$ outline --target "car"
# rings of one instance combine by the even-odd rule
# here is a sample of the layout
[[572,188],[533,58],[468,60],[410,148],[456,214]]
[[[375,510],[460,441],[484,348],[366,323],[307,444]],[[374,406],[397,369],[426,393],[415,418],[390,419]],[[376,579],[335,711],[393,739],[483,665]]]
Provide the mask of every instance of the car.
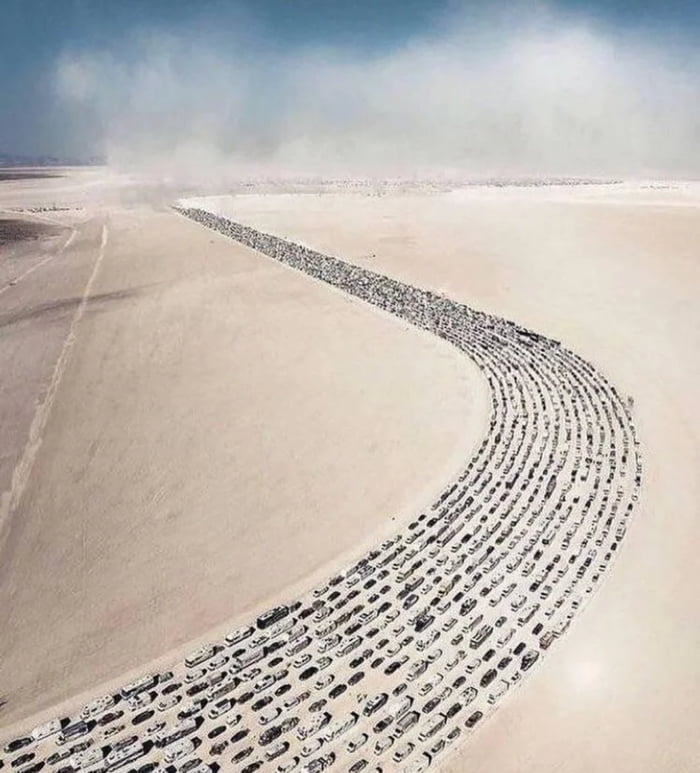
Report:
[[260,710],[273,701],[273,697],[269,695],[260,699],[251,705],[251,709],[254,711],[258,711]]
[[504,616],[500,616],[496,621],[494,625],[495,625],[496,628],[500,628],[507,620],[508,619]]
[[510,686],[510,683],[504,680],[500,680],[488,698],[488,702],[492,704],[494,703],[507,692]]
[[510,655],[506,655],[498,662],[497,667],[500,671],[504,669],[512,662],[512,658]]
[[13,753],[33,743],[33,739],[30,737],[20,737],[8,742],[3,748],[4,753]]
[[483,661],[486,662],[490,661],[496,653],[495,649],[491,648],[484,654],[483,659]]
[[348,773],[359,773],[365,768],[366,768],[369,763],[366,759],[361,759],[352,764],[348,769]]
[[297,756],[293,756],[290,760],[279,764],[277,768],[277,773],[291,773],[298,765],[301,759]]
[[249,730],[247,728],[243,728],[232,735],[230,740],[233,745],[239,742],[243,739],[249,734]]
[[363,733],[358,736],[352,739],[347,743],[346,750],[350,755],[366,744],[369,738],[368,733]]
[[394,741],[393,736],[386,736],[388,737],[381,738],[376,741],[374,748],[374,754],[378,756],[382,755],[385,752],[393,745]]
[[26,752],[13,759],[11,763],[11,767],[19,767],[27,763],[32,761],[35,757],[35,752]]
[[397,749],[392,756],[392,760],[396,763],[402,762],[412,753],[415,748],[414,744],[410,742],[407,742]]
[[524,650],[526,646],[525,642],[521,641],[514,649],[513,651],[516,656],[520,655],[523,650]]
[[72,755],[73,753],[72,749],[65,749],[57,751],[52,754],[45,760],[48,765],[54,765]]
[[103,738],[106,739],[114,735],[118,734],[124,730],[126,726],[123,723],[118,725],[114,725],[110,726],[107,730],[105,730],[103,734]]
[[358,671],[350,676],[348,680],[348,684],[353,686],[361,681],[365,676],[365,671]]
[[480,681],[480,686],[483,688],[487,687],[497,676],[497,671],[494,669],[490,669],[485,672]]
[[207,736],[209,739],[213,739],[217,737],[227,730],[225,725],[219,725],[208,732]]
[[216,756],[220,755],[228,748],[229,742],[225,740],[220,741],[210,747],[210,753],[212,756]]
[[178,695],[171,695],[167,697],[160,700],[157,705],[157,711],[164,712],[172,708],[178,704],[182,700],[182,696]]
[[544,625],[540,622],[535,625],[532,631],[533,635],[538,635],[543,629]]
[[154,716],[155,712],[153,709],[146,709],[133,717],[132,721],[132,725],[137,725],[142,723],[148,720]]
[[483,712],[478,710],[470,715],[464,724],[468,728],[473,728],[483,717]]
[[307,741],[300,751],[301,757],[308,757],[314,754],[322,747],[323,741],[319,738],[312,738]]
[[478,669],[482,662],[481,658],[477,657],[466,666],[466,670],[469,674],[473,673],[477,669]]
[[329,693],[329,698],[334,699],[345,693],[347,689],[347,685],[343,683],[336,685]]
[[110,711],[101,716],[97,721],[98,726],[104,726],[110,723],[119,719],[124,715],[124,711],[120,710],[118,711]]
[[243,769],[242,773],[255,773],[263,764],[263,760],[256,760],[251,763],[244,768]]
[[277,706],[274,706],[261,713],[258,720],[261,725],[266,725],[274,721],[282,712],[281,708]]
[[320,711],[327,703],[327,699],[320,699],[313,703],[309,707],[309,712],[314,713]]
[[284,702],[284,708],[289,709],[299,705],[310,697],[310,691],[305,691],[291,698]]
[[384,669],[384,673],[388,675],[392,675],[404,665],[408,660],[408,655],[404,655],[391,663]]

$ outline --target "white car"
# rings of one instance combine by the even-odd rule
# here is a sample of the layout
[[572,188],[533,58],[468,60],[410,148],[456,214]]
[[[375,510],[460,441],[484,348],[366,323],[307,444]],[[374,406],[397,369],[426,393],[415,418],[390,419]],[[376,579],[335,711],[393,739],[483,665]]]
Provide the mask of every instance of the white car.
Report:
[[415,748],[414,744],[410,742],[407,742],[397,749],[392,756],[392,760],[396,763],[402,762],[412,753]]
[[260,725],[266,725],[275,720],[283,712],[279,707],[275,706],[268,709],[260,714],[258,720]]
[[351,754],[359,749],[366,744],[369,738],[368,733],[363,733],[349,741],[346,747],[347,752]]
[[177,694],[174,694],[161,699],[157,705],[157,711],[164,712],[172,708],[178,704],[182,700],[181,696]]
[[466,671],[470,674],[474,672],[482,663],[482,659],[477,657],[466,666]]
[[493,704],[501,697],[507,692],[510,686],[509,682],[504,680],[500,680],[494,689],[489,696],[488,699],[489,704]]
[[312,738],[305,743],[300,752],[303,757],[307,757],[313,754],[318,751],[321,747],[323,743],[320,738]]

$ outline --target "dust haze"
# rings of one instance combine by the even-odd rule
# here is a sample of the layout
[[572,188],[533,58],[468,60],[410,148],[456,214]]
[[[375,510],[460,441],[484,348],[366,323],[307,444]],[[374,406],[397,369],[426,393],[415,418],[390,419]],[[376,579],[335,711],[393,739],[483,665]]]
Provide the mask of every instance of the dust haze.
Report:
[[104,153],[113,164],[192,173],[210,169],[276,174],[299,173],[386,175],[434,173],[636,175],[696,175],[700,170],[700,86],[695,75],[700,69],[700,54],[654,30],[619,31],[589,17],[567,15],[550,6],[526,7],[505,14],[486,10],[476,15],[456,6],[436,27],[388,51],[377,52],[314,46],[281,51],[248,34],[243,21],[235,34],[208,33],[206,23],[193,32],[177,29],[141,29],[113,42],[106,50],[65,49],[54,67],[55,98],[78,144]]

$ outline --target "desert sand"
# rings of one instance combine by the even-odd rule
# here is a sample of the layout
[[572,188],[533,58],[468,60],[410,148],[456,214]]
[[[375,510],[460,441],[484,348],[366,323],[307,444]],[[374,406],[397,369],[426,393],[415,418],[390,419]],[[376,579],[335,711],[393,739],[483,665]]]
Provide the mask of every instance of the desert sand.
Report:
[[649,184],[569,189],[475,189],[431,196],[295,196],[215,198],[211,208],[257,227],[302,242],[423,287],[430,287],[473,306],[514,320],[555,337],[599,367],[621,390],[633,396],[645,468],[641,505],[620,561],[554,658],[482,728],[445,769],[492,771],[687,771],[697,768],[700,752],[695,719],[700,692],[700,622],[693,568],[697,563],[700,441],[696,389],[700,376],[700,314],[696,297],[700,283],[700,193],[698,184]]
[[15,421],[3,424],[3,481],[7,489],[11,474],[29,452],[32,468],[21,475],[21,497],[4,519],[0,581],[0,676],[3,726],[120,675],[260,606],[341,559],[357,553],[430,499],[484,433],[485,389],[479,372],[444,344],[388,317],[368,310],[187,221],[170,210],[103,204],[63,215],[78,231],[69,247],[0,296],[3,325],[3,411]]
[[[68,261],[55,278],[39,269],[14,287],[22,293],[3,319],[42,340],[42,356],[29,358],[15,340],[2,355],[28,389],[15,386],[12,398],[25,417],[12,429],[8,466],[25,454],[33,404],[51,383],[67,336],[74,335],[18,507],[6,518],[0,580],[2,725],[85,691],[298,587],[308,588],[335,563],[376,542],[393,514],[398,519],[428,501],[486,429],[483,385],[477,372],[432,338],[326,289],[165,210],[133,201],[125,207],[111,188],[97,205],[85,200],[63,179],[64,197],[84,211],[60,215],[77,236],[50,267]],[[416,191],[379,197],[344,193],[220,197],[197,202],[212,211],[513,320],[558,339],[596,365],[625,393],[633,396],[645,467],[643,498],[620,560],[560,648],[448,762],[447,770],[691,770],[698,759],[694,714],[698,699],[700,627],[692,577],[699,528],[697,519],[699,442],[694,400],[699,367],[700,323],[697,312],[699,199],[692,186],[651,187],[631,185],[587,189],[474,189],[426,195]],[[22,206],[38,198],[39,181],[24,182],[16,198],[0,189],[0,207]],[[67,281],[60,313],[28,315],[24,312],[54,301],[58,279]]]

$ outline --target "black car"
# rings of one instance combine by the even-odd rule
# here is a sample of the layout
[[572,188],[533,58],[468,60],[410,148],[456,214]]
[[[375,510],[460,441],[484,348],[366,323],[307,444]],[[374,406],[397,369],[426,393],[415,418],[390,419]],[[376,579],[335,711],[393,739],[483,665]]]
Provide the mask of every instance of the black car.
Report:
[[66,749],[55,752],[48,757],[46,761],[48,765],[54,765],[60,761],[67,758],[71,756],[72,752],[70,749]]
[[318,672],[318,668],[315,666],[311,666],[306,669],[300,674],[299,679],[303,681],[308,679],[312,677]]
[[394,721],[392,716],[386,716],[379,721],[373,728],[375,733],[380,733],[384,730]]
[[389,645],[389,640],[385,638],[383,638],[377,643],[376,648],[377,650],[384,648],[388,643]]
[[497,671],[494,669],[489,669],[482,677],[480,681],[481,688],[485,688],[495,679],[497,675]]
[[430,713],[438,706],[441,700],[440,698],[435,697],[431,699],[424,705],[422,710],[424,714]]
[[243,769],[242,773],[255,773],[263,764],[262,760],[256,760],[248,765]]
[[271,703],[273,699],[272,696],[268,695],[258,700],[251,705],[252,711],[258,711]]
[[32,743],[33,739],[30,737],[21,737],[16,739],[15,739],[6,744],[3,750],[7,753],[13,753],[18,750],[27,746]]
[[249,730],[247,728],[243,728],[232,735],[231,740],[230,738],[232,744],[238,743],[240,741],[244,738],[249,734]]
[[329,692],[329,696],[331,699],[335,699],[347,691],[347,685],[343,683],[337,685]]
[[532,631],[533,635],[538,635],[543,629],[543,625],[541,622],[536,624]]
[[[45,762],[42,760],[29,765],[22,770],[22,773],[37,773],[45,767]],[[72,766],[67,766],[70,767],[72,771]]]
[[500,671],[506,668],[512,661],[512,657],[508,655],[506,655],[498,662],[497,667]]
[[491,648],[484,654],[483,658],[484,662],[488,662],[495,654],[495,649]]
[[[179,689],[183,684],[179,682],[174,682],[165,686],[162,691],[162,695],[167,695]],[[104,720],[104,717],[100,718]]]
[[253,747],[247,747],[242,750],[232,757],[231,761],[236,764],[247,758],[253,751]]
[[148,762],[136,769],[136,773],[151,773],[159,767],[159,763],[155,762]]
[[344,633],[346,636],[350,636],[360,629],[361,625],[362,624],[358,621],[347,627]]
[[97,725],[104,726],[120,718],[124,715],[124,712],[120,710],[121,711],[108,712],[101,717],[97,721]]
[[31,761],[35,758],[35,752],[28,752],[23,754],[22,754],[12,760],[11,765],[13,767],[19,767]]
[[401,668],[403,664],[401,661],[392,661],[384,670],[384,674],[391,675]]
[[362,680],[365,676],[364,671],[359,671],[351,675],[352,676],[348,680],[348,684],[352,686],[356,684]]
[[309,712],[314,713],[320,711],[327,703],[327,699],[320,699],[309,706]]
[[132,725],[137,725],[142,723],[150,719],[154,716],[155,712],[153,709],[147,709],[135,715],[132,721]]
[[359,667],[364,661],[364,657],[361,655],[352,660],[350,663],[350,667],[354,669]]
[[211,746],[210,750],[210,754],[216,756],[221,755],[225,750],[228,746],[228,741],[223,740]]
[[281,656],[277,656],[271,660],[268,664],[269,667],[275,667],[283,662],[283,658]]
[[356,762],[348,769],[348,773],[359,773],[368,765],[368,761],[365,759],[361,759]]
[[192,697],[205,690],[209,688],[209,683],[205,681],[199,683],[195,683],[186,690],[186,694],[190,697]]
[[310,615],[314,613],[315,609],[312,607],[307,607],[299,613],[299,618],[301,619],[305,619]]
[[465,724],[466,727],[471,728],[475,726],[480,720],[483,716],[483,712],[478,710],[473,712],[466,721]]
[[239,698],[238,696],[237,701],[240,705],[240,703],[245,703],[250,700],[254,697],[254,692],[250,691],[243,693]]
[[394,696],[398,696],[407,690],[407,686],[405,682],[402,682],[393,689],[392,693]]
[[274,694],[278,697],[283,695],[287,693],[291,689],[291,685],[288,683],[284,683],[276,689]]
[[464,675],[460,675],[453,683],[453,689],[458,689],[463,685],[464,685],[466,681],[466,677]]
[[462,703],[456,702],[446,710],[445,715],[448,720],[454,717],[462,708]]
[[383,657],[378,657],[371,663],[371,667],[374,669],[378,668],[384,661],[386,659]]
[[521,641],[514,649],[514,654],[516,655],[520,655],[520,653],[524,650],[526,646],[524,642]]
[[208,738],[213,739],[223,733],[226,729],[226,725],[219,725],[211,730],[208,734]]

